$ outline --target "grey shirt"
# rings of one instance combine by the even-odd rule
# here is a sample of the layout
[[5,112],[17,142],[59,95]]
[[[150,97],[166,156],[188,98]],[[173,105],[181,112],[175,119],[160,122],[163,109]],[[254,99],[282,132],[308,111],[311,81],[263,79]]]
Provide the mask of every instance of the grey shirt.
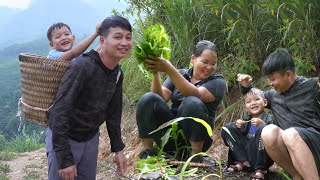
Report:
[[[271,109],[274,119],[274,123],[283,129],[287,129],[291,127],[300,127],[305,128],[312,127],[320,133],[320,89],[317,84],[318,78],[312,78],[298,77],[292,85],[288,90],[282,93],[277,92],[273,89],[265,92],[265,96],[268,101],[268,106],[266,107]],[[248,88],[242,88],[242,92],[245,93],[248,91]]]
[[[215,98],[214,102],[210,102],[204,103],[206,106],[209,112],[210,117],[213,119],[215,118],[215,114],[227,90],[226,82],[222,76],[215,74],[213,74],[206,79],[199,82],[195,84],[195,86],[200,87],[200,86],[204,87],[209,91],[210,91]],[[165,87],[172,91],[171,99],[172,103],[172,108],[173,113],[177,112],[178,109],[184,97],[180,92],[179,90],[175,88],[175,86],[172,81],[168,76],[163,84],[164,88]],[[191,68],[187,70],[184,69],[180,70],[180,74],[187,80],[191,83],[191,79],[193,72],[193,68]]]

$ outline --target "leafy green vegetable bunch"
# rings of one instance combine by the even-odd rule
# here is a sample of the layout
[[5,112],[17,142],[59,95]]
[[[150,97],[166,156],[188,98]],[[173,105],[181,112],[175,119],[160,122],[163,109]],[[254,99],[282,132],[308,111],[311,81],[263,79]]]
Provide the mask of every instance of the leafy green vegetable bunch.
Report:
[[150,74],[150,72],[146,70],[144,63],[144,60],[150,55],[157,57],[160,57],[169,60],[170,58],[171,53],[171,49],[170,36],[167,34],[165,29],[163,25],[159,24],[155,24],[155,25],[148,27],[143,34],[142,38],[135,47],[134,50],[134,54],[138,62],[139,67],[141,71],[145,73]]

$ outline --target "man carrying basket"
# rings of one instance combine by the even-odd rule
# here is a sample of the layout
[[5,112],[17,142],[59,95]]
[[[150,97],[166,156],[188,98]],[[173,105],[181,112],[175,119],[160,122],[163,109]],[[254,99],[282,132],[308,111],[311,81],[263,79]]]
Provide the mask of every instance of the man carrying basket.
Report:
[[128,55],[132,47],[132,29],[130,24],[127,19],[119,16],[112,16],[107,18],[102,22],[99,34],[101,51],[97,52],[92,50],[77,59],[77,61],[72,61],[70,65],[67,69],[62,79],[53,105],[49,113],[49,126],[46,139],[47,152],[48,156],[48,179],[65,179],[69,180],[78,179],[96,179],[96,173],[99,139],[99,128],[102,123],[106,123],[111,145],[111,151],[115,153],[114,161],[117,165],[117,175],[123,175],[127,168],[127,162],[123,152],[125,146],[122,140],[121,135],[122,93],[123,74],[119,62]]

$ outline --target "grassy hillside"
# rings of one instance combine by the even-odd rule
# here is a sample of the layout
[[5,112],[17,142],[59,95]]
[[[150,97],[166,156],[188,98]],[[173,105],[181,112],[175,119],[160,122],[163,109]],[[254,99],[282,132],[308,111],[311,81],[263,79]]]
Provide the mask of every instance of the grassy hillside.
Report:
[[18,101],[20,97],[20,76],[18,60],[17,58],[8,58],[0,57],[0,86],[1,90],[0,95],[0,129],[6,136],[13,133],[17,131],[17,127],[20,122],[16,116],[17,112],[17,107]]
[[[6,47],[0,50],[0,89],[1,87],[0,96],[0,133],[4,135],[8,139],[14,138],[18,134],[18,127],[20,123],[20,119],[16,116],[18,109],[18,101],[21,96],[20,85],[20,76],[19,61],[18,59],[19,53],[29,53],[41,55],[46,55],[50,48],[46,38],[40,38],[33,41],[17,44],[13,44]],[[26,125],[26,133],[28,134],[32,132],[32,130],[41,128],[38,126],[30,124]]]

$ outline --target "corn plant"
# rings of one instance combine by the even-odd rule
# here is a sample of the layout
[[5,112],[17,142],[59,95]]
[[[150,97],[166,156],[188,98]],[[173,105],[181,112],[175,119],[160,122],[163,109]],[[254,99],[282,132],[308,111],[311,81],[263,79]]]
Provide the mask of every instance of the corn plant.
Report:
[[206,129],[209,136],[211,137],[213,134],[211,127],[207,122],[199,118],[191,117],[180,117],[173,119],[161,125],[156,129],[149,133],[150,134],[152,134],[169,126],[180,121],[185,120],[193,120],[203,125]]
[[[179,147],[179,143],[178,140],[182,139],[184,142],[184,144],[188,144],[188,141],[182,129],[178,129],[178,124],[176,123],[172,123],[171,126],[161,138],[162,142],[160,150],[158,154],[158,156],[160,156],[162,155],[164,146],[166,145],[170,138],[174,140],[174,143],[176,152],[174,156],[174,157],[176,160],[179,153],[180,152],[182,152],[182,158],[184,154],[189,155],[190,153],[190,148],[185,146]],[[182,138],[179,138],[180,137]]]
[[[185,148],[187,147],[178,147],[178,143],[177,141],[179,136],[182,136],[187,145],[187,139],[182,130],[183,129],[179,129],[177,124],[179,121],[186,120],[193,120],[200,123],[201,124],[205,127],[209,136],[212,136],[213,134],[211,127],[207,122],[201,119],[192,117],[181,117],[174,119],[163,124],[153,131],[148,134],[152,134],[159,131],[171,126],[172,127],[167,129],[165,134],[161,137],[161,146],[159,149],[158,155],[154,157],[152,157],[148,156],[146,160],[143,160],[139,159],[137,165],[137,170],[142,174],[151,172],[156,171],[160,171],[161,174],[166,177],[167,176],[174,175],[177,169],[176,168],[172,168],[166,164],[165,160],[162,156],[163,152],[163,149],[165,145],[169,140],[171,138],[175,141],[176,151],[176,153],[180,151],[182,149],[180,148]],[[196,169],[192,169],[188,171],[187,172],[185,167],[181,172],[182,176],[193,176],[196,171]],[[190,160],[190,157],[184,165],[188,165],[192,158]],[[196,155],[201,155],[206,153],[200,153]],[[177,155],[178,154],[175,154],[175,159]],[[190,151],[186,154],[190,154]],[[172,174],[173,170],[175,172]]]
[[[205,121],[201,119],[192,117],[180,117],[169,121],[159,126],[158,128],[148,134],[152,134],[168,127],[171,126],[171,128],[168,128],[166,132],[162,138],[161,137],[162,142],[162,146],[161,146],[159,151],[158,156],[161,156],[165,145],[169,140],[171,137],[174,141],[176,150],[175,152],[176,152],[174,157],[177,158],[179,152],[182,151],[184,155],[185,154],[190,154],[190,148],[188,147],[179,147],[178,144],[179,137],[180,135],[185,142],[185,144],[188,144],[188,141],[182,129],[178,129],[178,125],[176,124],[180,121],[185,120],[193,120],[203,125],[206,129],[209,136],[211,137],[213,134],[211,126]],[[187,149],[187,152],[184,152],[185,149]]]

